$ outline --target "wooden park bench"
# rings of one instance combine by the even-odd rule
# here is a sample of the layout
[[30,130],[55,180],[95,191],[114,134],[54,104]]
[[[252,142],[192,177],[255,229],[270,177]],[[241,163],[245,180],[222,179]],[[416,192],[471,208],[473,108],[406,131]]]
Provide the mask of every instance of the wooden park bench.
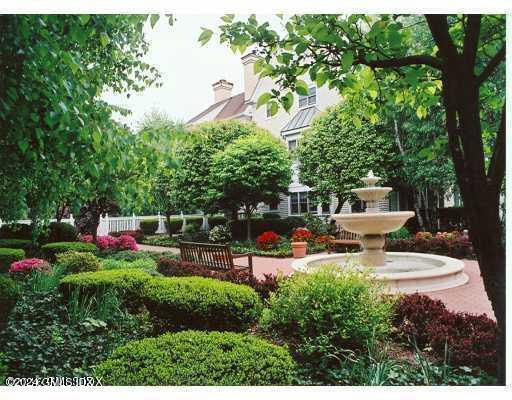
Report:
[[329,255],[337,245],[350,246],[361,246],[360,235],[355,233],[350,232],[340,229],[336,235],[336,239],[331,239],[327,248]]
[[[182,261],[190,262],[202,265],[212,269],[225,271],[230,270],[247,270],[252,276],[253,272],[253,266],[252,259],[253,253],[236,254],[232,254],[230,245],[188,242],[180,242],[180,251]],[[248,266],[234,265],[234,259],[248,257]]]

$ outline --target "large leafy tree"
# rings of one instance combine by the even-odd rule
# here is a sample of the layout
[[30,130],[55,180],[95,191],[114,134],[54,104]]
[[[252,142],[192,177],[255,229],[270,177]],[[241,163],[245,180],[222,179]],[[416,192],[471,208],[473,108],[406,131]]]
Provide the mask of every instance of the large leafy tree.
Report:
[[229,208],[234,207],[243,209],[247,220],[247,238],[251,241],[251,217],[260,202],[269,204],[279,202],[279,193],[287,193],[291,178],[291,160],[288,152],[284,145],[269,132],[259,132],[252,135],[239,138],[225,148],[214,155],[209,178],[211,187],[207,193],[208,197],[221,208]]
[[360,177],[365,176],[370,169],[385,180],[393,175],[392,169],[396,164],[393,143],[389,138],[382,134],[383,127],[374,126],[362,117],[360,125],[354,126],[352,118],[358,107],[353,101],[345,101],[331,108],[313,120],[310,129],[302,134],[296,153],[300,166],[299,174],[301,182],[311,187],[318,201],[324,203],[329,203],[331,194],[337,197],[338,203],[335,213],[339,212],[346,201],[353,201],[357,199],[350,190],[361,186]]
[[[144,39],[143,26],[148,17],[141,15],[1,15],[0,20],[0,122],[1,126],[0,147],[1,151],[0,174],[0,217],[5,220],[14,220],[29,211],[33,220],[49,217],[58,204],[67,199],[88,197],[91,186],[76,180],[78,170],[100,179],[102,172],[91,153],[101,152],[105,133],[102,128],[110,119],[114,108],[99,99],[106,89],[126,93],[143,90],[147,85],[158,84],[159,73],[142,59],[149,47]],[[110,153],[103,152],[104,162],[110,165],[119,162]],[[156,23],[156,16],[151,16],[151,23]]]
[[[491,301],[498,324],[499,350],[499,381],[505,383],[505,251],[502,239],[503,232],[499,212],[505,172],[505,87],[496,84],[495,76],[504,73],[505,48],[505,15],[426,15],[422,17],[379,15],[333,15],[294,15],[284,20],[285,32],[277,32],[266,22],[260,25],[254,15],[243,21],[234,21],[234,15],[225,15],[220,30],[220,41],[230,45],[234,50],[243,51],[252,44],[263,59],[255,65],[255,72],[275,79],[279,87],[258,103],[279,102],[288,110],[293,102],[292,92],[306,94],[307,86],[301,78],[306,73],[320,86],[326,83],[346,95],[355,91],[366,93],[377,101],[381,98],[395,100],[408,98],[419,116],[425,117],[429,106],[442,102],[450,152],[469,224],[470,234],[478,259],[486,291]],[[425,28],[430,41],[418,40],[414,33]],[[206,43],[212,35],[212,30],[204,29],[200,37],[201,42]],[[368,106],[359,112],[375,115],[375,107]],[[394,84],[384,90],[378,85],[386,81]],[[487,157],[486,146],[490,149]]]
[[[180,167],[176,172],[176,190],[178,194],[177,202],[182,210],[199,209],[207,212],[218,211],[220,207],[216,200],[207,194],[211,186],[210,173],[214,155],[218,152],[223,150],[236,139],[265,131],[259,128],[253,123],[249,123],[236,120],[207,122],[191,127],[189,133],[191,137],[190,141],[177,149],[177,156]],[[234,205],[230,205],[225,202],[221,205],[225,211],[230,212],[235,219],[238,210]]]

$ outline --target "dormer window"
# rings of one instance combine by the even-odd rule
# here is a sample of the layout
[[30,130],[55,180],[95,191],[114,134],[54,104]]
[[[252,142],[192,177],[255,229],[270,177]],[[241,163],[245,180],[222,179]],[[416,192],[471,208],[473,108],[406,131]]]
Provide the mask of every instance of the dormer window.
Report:
[[308,95],[300,95],[299,98],[299,108],[303,108],[317,104],[316,103],[316,88],[315,86],[311,86],[308,90]]

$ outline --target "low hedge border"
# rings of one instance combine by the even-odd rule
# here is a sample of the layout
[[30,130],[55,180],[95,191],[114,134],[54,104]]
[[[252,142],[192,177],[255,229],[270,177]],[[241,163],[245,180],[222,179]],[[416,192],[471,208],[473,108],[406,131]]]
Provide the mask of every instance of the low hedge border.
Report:
[[156,278],[145,282],[142,292],[142,300],[153,318],[155,323],[156,330],[162,332],[169,330],[195,329],[210,330],[222,330],[243,331],[256,321],[261,313],[262,305],[258,294],[250,287],[208,278],[196,277],[169,277],[167,278]]
[[31,240],[25,239],[0,239],[0,248],[10,248],[21,249],[26,250],[32,247],[32,243]]
[[19,261],[25,258],[25,252],[23,249],[11,248],[0,248],[0,273],[7,273],[12,263],[16,261]]
[[149,220],[141,220],[140,223],[140,230],[146,235],[154,235],[158,229],[159,222],[158,219],[151,219]]
[[97,249],[96,245],[92,243],[76,242],[57,242],[53,243],[49,243],[42,246],[41,249],[44,258],[51,262],[56,262],[56,254],[65,252],[70,251],[83,252],[87,252],[96,253]]
[[128,343],[114,351],[112,356],[97,366],[95,373],[105,385],[128,386],[159,386],[218,385],[222,386],[255,385],[290,385],[296,366],[287,349],[270,343],[265,340],[251,335],[226,332],[213,332],[186,331],[178,333],[170,333],[154,338],[148,338]]

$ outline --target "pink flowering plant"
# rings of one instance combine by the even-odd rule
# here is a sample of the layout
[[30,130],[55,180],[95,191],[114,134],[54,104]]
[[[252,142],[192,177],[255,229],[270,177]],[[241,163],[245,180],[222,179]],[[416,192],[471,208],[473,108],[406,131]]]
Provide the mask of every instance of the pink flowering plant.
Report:
[[121,235],[121,236],[117,238],[117,250],[130,250],[134,251],[138,250],[138,247],[135,238],[129,235]]
[[79,238],[80,241],[86,243],[93,243],[93,236],[90,234],[86,234],[84,235],[80,235]]
[[36,258],[30,258],[28,259],[24,259],[20,261],[13,262],[10,266],[9,273],[14,274],[20,274],[27,275],[34,271],[45,272],[50,272],[50,264],[46,261],[42,259]]
[[96,244],[98,248],[102,251],[107,250],[116,250],[118,246],[119,240],[119,239],[108,235],[106,236],[98,236],[96,239]]

